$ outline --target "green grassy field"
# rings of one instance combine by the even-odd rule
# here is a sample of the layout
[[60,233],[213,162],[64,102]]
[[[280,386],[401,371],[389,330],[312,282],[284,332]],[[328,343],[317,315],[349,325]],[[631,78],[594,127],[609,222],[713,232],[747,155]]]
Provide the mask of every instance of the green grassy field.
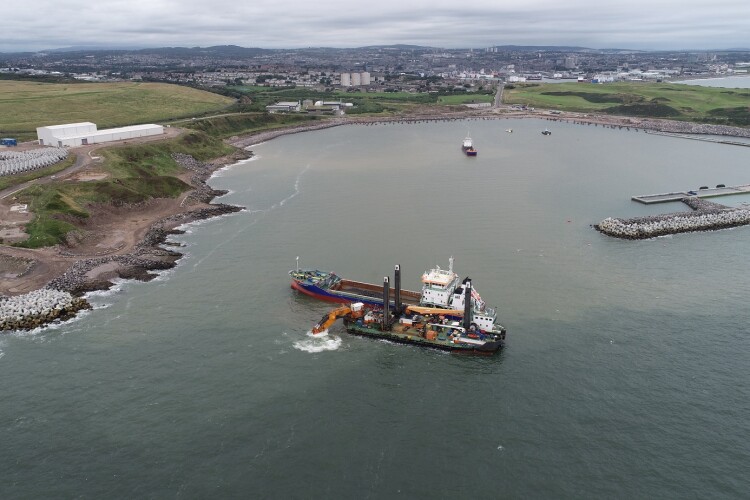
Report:
[[234,86],[228,88],[246,94],[254,102],[245,110],[250,111],[263,111],[266,105],[279,101],[292,101],[309,99],[313,100],[340,101],[354,103],[354,108],[347,108],[347,114],[387,114],[408,112],[414,106],[437,105],[458,105],[466,103],[492,102],[494,98],[494,93],[487,94],[481,93],[460,93],[448,95],[439,95],[435,93],[387,92],[348,92],[339,90],[327,92],[318,91],[305,88],[276,88],[256,86]]
[[193,131],[174,139],[141,145],[109,148],[99,151],[105,159],[102,169],[111,175],[104,180],[75,183],[61,182],[32,186],[16,194],[19,202],[28,204],[35,217],[25,228],[30,238],[15,245],[30,248],[35,248],[63,243],[68,232],[78,229],[78,225],[89,216],[88,205],[98,203],[106,203],[116,205],[141,202],[154,198],[174,198],[191,188],[175,176],[182,170],[170,156],[174,151],[189,154],[200,160],[210,160],[230,153],[235,150],[218,139],[201,132]]
[[494,95],[470,93],[471,94],[462,94],[446,96],[441,96],[437,99],[439,104],[449,105],[453,105],[471,103],[479,103],[494,102]]
[[96,123],[99,128],[103,128],[141,123],[162,121],[174,118],[194,116],[223,109],[235,102],[227,97],[187,87],[160,83],[95,83],[57,84],[20,81],[0,81],[0,135],[19,138],[27,140],[36,138],[36,127],[48,125],[89,121]]
[[577,83],[543,84],[533,84],[517,85],[511,89],[505,88],[504,97],[505,104],[521,104],[542,108],[582,112],[598,112],[622,115],[666,118],[745,126],[750,126],[750,90],[717,88],[679,84],[627,82],[597,85]]

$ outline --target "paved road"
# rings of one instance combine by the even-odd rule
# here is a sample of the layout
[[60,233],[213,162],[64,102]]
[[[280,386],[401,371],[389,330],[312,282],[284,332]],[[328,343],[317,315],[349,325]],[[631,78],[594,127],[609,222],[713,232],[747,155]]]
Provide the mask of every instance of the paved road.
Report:
[[498,108],[501,106],[502,102],[502,96],[504,89],[504,84],[498,84],[497,93],[496,91],[493,108]]

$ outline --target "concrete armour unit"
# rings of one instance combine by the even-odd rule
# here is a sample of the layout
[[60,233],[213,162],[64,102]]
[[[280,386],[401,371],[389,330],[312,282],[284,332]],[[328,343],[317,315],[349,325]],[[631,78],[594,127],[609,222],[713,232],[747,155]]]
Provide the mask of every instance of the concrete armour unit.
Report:
[[38,137],[42,145],[62,147],[74,147],[84,145],[131,139],[140,137],[160,135],[164,133],[164,128],[160,125],[150,124],[129,126],[110,129],[98,130],[95,124],[88,122],[83,123],[60,125],[37,128]]

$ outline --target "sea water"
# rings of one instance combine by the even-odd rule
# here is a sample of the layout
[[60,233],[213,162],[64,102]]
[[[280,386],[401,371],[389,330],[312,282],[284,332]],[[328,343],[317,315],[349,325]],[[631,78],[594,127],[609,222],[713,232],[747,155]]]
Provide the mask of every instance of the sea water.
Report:
[[[151,283],[123,282],[113,292],[93,298],[97,308],[61,327],[0,336],[0,497],[486,498],[741,498],[750,490],[750,358],[747,257],[750,227],[633,242],[610,239],[590,227],[609,215],[626,217],[687,209],[680,204],[645,206],[629,200],[635,195],[749,182],[748,149],[565,122],[472,120],[410,125],[348,126],[283,137],[253,148],[257,158],[225,169],[210,184],[231,191],[219,201],[246,206],[245,211],[189,226],[187,234],[173,237],[185,255],[177,267]],[[348,335],[339,322],[324,337],[310,337],[309,330],[332,306],[290,290],[288,273],[299,255],[302,266],[335,271],[345,277],[379,284],[400,263],[404,288],[419,290],[421,273],[454,257],[456,272],[469,278],[508,330],[507,348],[494,357],[468,357]],[[480,153],[475,159],[464,156],[459,145],[469,133]]]

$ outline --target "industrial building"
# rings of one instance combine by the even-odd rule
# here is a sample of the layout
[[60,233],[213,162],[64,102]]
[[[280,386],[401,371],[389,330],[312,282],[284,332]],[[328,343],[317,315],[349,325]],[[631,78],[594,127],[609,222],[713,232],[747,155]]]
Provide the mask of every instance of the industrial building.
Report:
[[350,87],[367,86],[371,84],[371,76],[369,72],[353,72],[351,73],[341,73],[340,79],[342,87]]
[[40,145],[63,147],[71,147],[151,136],[164,134],[164,128],[160,125],[150,124],[129,126],[110,129],[97,130],[97,126],[89,122],[49,126],[36,128]]
[[282,101],[271,105],[266,106],[266,110],[270,113],[285,112],[301,112],[301,103],[298,101],[292,101],[286,102]]

